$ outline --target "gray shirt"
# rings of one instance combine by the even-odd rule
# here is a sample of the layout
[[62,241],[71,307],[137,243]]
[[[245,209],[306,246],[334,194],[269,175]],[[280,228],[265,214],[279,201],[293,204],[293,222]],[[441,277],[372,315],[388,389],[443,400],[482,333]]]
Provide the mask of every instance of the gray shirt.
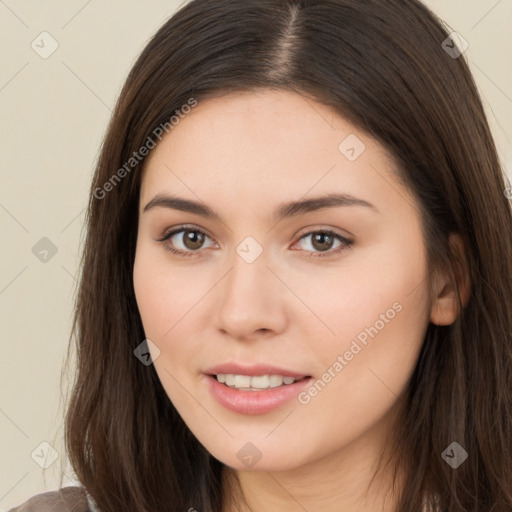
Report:
[[35,495],[17,507],[12,508],[7,512],[100,512],[84,487],[71,486],[62,488],[57,491],[53,491]]

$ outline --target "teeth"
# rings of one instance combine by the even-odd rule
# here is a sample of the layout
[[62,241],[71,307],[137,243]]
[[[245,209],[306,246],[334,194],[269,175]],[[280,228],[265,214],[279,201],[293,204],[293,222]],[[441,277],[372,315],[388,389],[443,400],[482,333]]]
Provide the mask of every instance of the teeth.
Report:
[[276,375],[271,375],[269,381],[270,379],[269,386],[270,384],[270,388],[277,387],[283,384],[283,377]]
[[276,375],[250,376],[246,375],[224,374],[218,374],[216,377],[219,383],[224,383],[230,387],[243,390],[259,391],[280,386],[284,384],[287,385],[294,383],[296,379],[292,377]]
[[250,376],[242,375],[235,375],[234,378],[234,387],[239,388],[246,388],[251,387],[251,378]]
[[250,378],[250,385],[246,387],[251,387],[261,389],[265,389],[269,387],[270,378],[267,374],[263,376],[255,376]]

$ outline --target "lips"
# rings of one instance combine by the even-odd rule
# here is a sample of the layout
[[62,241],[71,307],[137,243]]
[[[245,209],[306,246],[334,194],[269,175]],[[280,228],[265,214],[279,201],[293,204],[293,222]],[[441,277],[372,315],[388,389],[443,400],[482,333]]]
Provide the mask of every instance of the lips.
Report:
[[284,368],[266,364],[250,365],[246,365],[239,363],[230,362],[214,366],[207,369],[203,372],[206,375],[214,376],[220,374],[228,374],[254,376],[273,375],[280,375],[286,377],[293,377],[296,381],[310,376],[308,374],[299,372]]
[[[304,373],[289,369],[266,364],[256,365],[245,365],[233,362],[217,365],[204,370],[205,382],[212,396],[220,405],[229,410],[240,414],[253,415],[264,414],[283,407],[308,386],[312,380],[311,376]],[[218,381],[216,375],[222,375],[259,377],[272,375],[295,379],[295,382],[265,389],[253,390],[236,389]]]
[[310,385],[312,379],[307,377],[291,384],[257,391],[250,391],[234,389],[218,382],[215,377],[209,375],[205,377],[205,382],[213,398],[224,408],[237,413],[247,415],[258,415],[268,413],[274,410],[279,409],[294,399]]

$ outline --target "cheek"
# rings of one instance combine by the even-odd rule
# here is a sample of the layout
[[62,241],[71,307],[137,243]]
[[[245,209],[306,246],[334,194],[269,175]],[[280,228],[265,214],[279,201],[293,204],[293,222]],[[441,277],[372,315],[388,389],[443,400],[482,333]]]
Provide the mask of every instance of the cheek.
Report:
[[347,338],[334,350],[324,357],[325,365],[324,372],[298,400],[305,414],[325,423],[325,438],[334,443],[340,442],[340,432],[344,432],[342,442],[347,442],[376,425],[398,402],[407,385],[415,366],[422,344],[425,326],[418,322],[416,313],[401,301],[403,308],[379,330],[382,324],[378,323],[361,332],[365,334],[364,343],[356,337]]
[[[160,260],[160,255],[142,245],[138,245],[133,270],[134,291],[146,338],[150,339],[160,350],[158,357],[153,357],[153,366],[167,394],[176,407],[180,407],[180,401],[186,402],[186,397],[181,396],[179,383],[185,378],[181,369],[189,367],[187,359],[191,357],[189,345],[179,341],[177,334],[185,323],[180,321],[186,314],[186,300],[187,288],[182,286],[180,273],[166,271],[167,265]],[[180,340],[186,339],[180,331]]]
[[178,385],[173,377],[179,378],[180,383],[190,378],[190,369],[197,367],[196,357],[201,348],[196,343],[198,324],[193,321],[195,311],[203,307],[200,300],[208,291],[207,283],[200,287],[197,283],[197,270],[172,267],[165,252],[141,244],[137,249],[133,271],[134,291],[146,338],[150,339],[158,348],[161,354],[154,360],[155,368],[169,396]]
[[386,338],[388,332],[403,333],[395,341],[393,347],[400,343],[400,339],[409,336],[420,337],[426,326],[429,310],[427,263],[419,235],[416,239],[417,230],[408,235],[373,243],[372,248],[359,248],[342,259],[336,267],[318,270],[315,274],[289,274],[289,282],[293,282],[293,288],[296,294],[301,297],[316,317],[309,320],[322,341],[320,349],[324,356],[343,353],[350,348],[353,341],[358,340],[362,346],[374,339]]
[[429,305],[426,263],[413,245],[393,252],[388,245],[364,258],[358,258],[357,265],[333,280],[332,287],[338,291],[334,308],[331,304],[332,296],[322,310],[321,301],[317,302],[318,309],[335,332],[321,345],[322,373],[312,387],[302,396],[300,402],[312,416],[331,417],[338,429],[343,423],[346,432],[358,432],[384,415],[393,405],[404,390],[413,371],[421,348],[428,321]]
[[172,270],[162,251],[156,251],[142,244],[137,247],[133,273],[134,289],[137,303],[146,335],[149,339],[162,340],[171,337],[172,330],[184,316],[190,308],[189,304],[197,296],[197,287],[186,285],[191,282],[187,277],[187,273]]

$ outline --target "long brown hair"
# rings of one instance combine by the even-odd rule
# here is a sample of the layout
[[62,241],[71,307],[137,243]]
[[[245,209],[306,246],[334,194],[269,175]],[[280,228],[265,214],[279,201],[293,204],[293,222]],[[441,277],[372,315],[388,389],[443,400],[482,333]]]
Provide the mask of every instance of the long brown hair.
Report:
[[[459,233],[465,245],[471,288],[471,297],[452,326],[428,325],[418,362],[411,379],[396,432],[395,465],[406,471],[397,512],[419,511],[425,502],[431,510],[490,512],[512,512],[512,214],[503,173],[478,92],[463,54],[457,57],[446,48],[457,48],[444,24],[418,0],[192,0],[176,12],[147,44],[130,72],[114,110],[96,166],[87,213],[87,230],[72,334],[76,342],[77,371],[66,416],[65,440],[71,464],[81,481],[103,512],[143,512],[196,510],[221,512],[223,464],[209,454],[188,429],[166,395],[152,365],[142,365],[133,352],[145,337],[134,294],[132,275],[137,235],[138,205],[143,159],[131,161],[163,125],[170,132],[170,121],[184,105],[237,91],[254,91],[260,88],[295,91],[329,106],[384,145],[396,159],[401,180],[419,199],[430,271],[443,267],[460,276],[461,260],[448,244],[449,233]],[[441,455],[455,441],[469,454],[467,460],[454,470]]]

